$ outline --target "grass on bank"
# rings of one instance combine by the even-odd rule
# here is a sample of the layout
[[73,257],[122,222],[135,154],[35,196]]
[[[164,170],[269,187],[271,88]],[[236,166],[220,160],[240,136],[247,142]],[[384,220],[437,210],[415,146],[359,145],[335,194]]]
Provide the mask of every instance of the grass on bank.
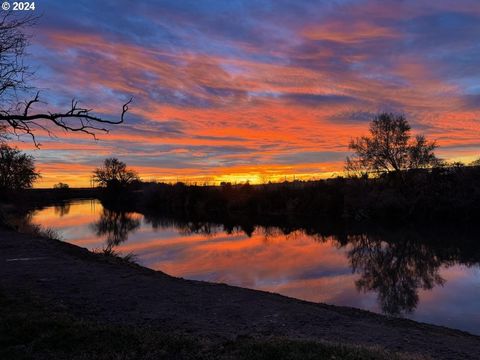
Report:
[[111,247],[111,246],[107,246],[102,248],[92,250],[92,252],[98,255],[100,255],[108,259],[114,259],[127,263],[134,264],[138,264],[138,259],[136,254],[132,253],[131,252],[124,255],[122,253],[118,252]]
[[277,360],[290,359],[303,359],[387,360],[405,359],[409,358],[379,350],[306,341],[295,341],[284,339],[265,340],[243,339],[220,343],[209,340],[163,333],[155,329],[113,325],[103,325],[78,319],[62,311],[49,309],[28,297],[7,297],[0,291],[0,359],[8,360],[39,359],[166,359],[237,359],[254,360],[273,359]]
[[17,214],[11,209],[6,208],[0,204],[0,228],[2,227],[16,231],[20,233],[27,234],[37,237],[41,237],[56,240],[62,240],[61,236],[55,229],[48,227],[40,226],[42,225],[31,223],[31,216],[22,216]]

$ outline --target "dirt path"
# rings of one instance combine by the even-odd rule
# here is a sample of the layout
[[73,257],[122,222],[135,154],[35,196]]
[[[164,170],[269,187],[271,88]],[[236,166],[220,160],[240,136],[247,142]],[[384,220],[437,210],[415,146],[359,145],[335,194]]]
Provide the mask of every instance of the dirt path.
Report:
[[0,289],[14,295],[19,292],[26,291],[54,304],[60,304],[78,316],[101,321],[155,326],[164,329],[211,337],[232,339],[238,336],[287,336],[292,338],[313,339],[347,343],[378,345],[390,350],[429,355],[434,359],[480,359],[480,338],[460,331],[415,322],[408,320],[394,319],[355,309],[311,303],[269,293],[223,285],[174,278],[160,272],[104,259],[76,246],[52,240],[35,238],[12,232],[0,230]]

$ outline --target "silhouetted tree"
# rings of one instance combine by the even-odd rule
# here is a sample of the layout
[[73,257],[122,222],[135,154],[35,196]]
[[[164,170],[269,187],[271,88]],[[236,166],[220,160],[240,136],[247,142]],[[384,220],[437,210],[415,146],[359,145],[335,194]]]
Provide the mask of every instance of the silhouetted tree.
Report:
[[34,160],[32,156],[23,153],[17,149],[4,144],[0,144],[0,190],[18,190],[32,187],[33,183],[41,176],[35,170]]
[[440,162],[433,152],[436,147],[435,142],[428,142],[423,135],[419,135],[412,139],[410,134],[411,128],[409,124],[403,115],[397,115],[390,113],[382,113],[373,120],[370,126],[370,136],[364,136],[359,138],[353,139],[348,147],[355,152],[353,156],[347,157],[346,164],[346,171],[369,173],[368,172],[380,173],[399,172],[403,170],[432,167]]
[[109,189],[116,189],[128,186],[135,181],[139,181],[138,174],[133,170],[128,169],[125,163],[121,161],[116,158],[106,158],[103,167],[97,168],[94,171],[94,179],[101,187],[105,187]]
[[51,125],[70,131],[87,133],[93,136],[98,132],[108,132],[104,124],[121,124],[124,120],[124,116],[128,109],[128,105],[131,100],[124,104],[121,115],[119,120],[106,120],[92,114],[90,109],[77,106],[78,102],[72,100],[70,108],[63,112],[52,112],[32,113],[32,107],[40,101],[38,92],[29,100],[19,102],[18,98],[22,92],[27,93],[32,90],[27,81],[32,74],[24,61],[25,51],[28,44],[28,37],[24,30],[35,23],[36,17],[29,16],[19,17],[10,12],[4,12],[0,17],[0,130],[15,134],[27,134],[31,136],[34,142],[38,146],[34,134],[35,130],[44,130],[50,133]]
[[480,166],[480,158],[479,158],[475,160],[470,163],[470,166]]
[[61,182],[58,183],[53,186],[54,189],[61,189],[66,190],[64,189],[69,189],[69,185],[65,183]]

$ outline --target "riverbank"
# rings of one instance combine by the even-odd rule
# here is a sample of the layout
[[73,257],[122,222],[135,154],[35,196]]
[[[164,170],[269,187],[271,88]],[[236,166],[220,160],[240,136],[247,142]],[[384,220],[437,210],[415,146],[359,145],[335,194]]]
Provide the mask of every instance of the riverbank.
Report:
[[224,285],[179,279],[113,258],[106,258],[75,246],[54,240],[39,238],[6,230],[0,232],[0,289],[6,298],[14,299],[28,294],[48,308],[65,313],[83,322],[91,322],[105,326],[125,326],[137,329],[154,329],[161,332],[198,339],[217,345],[248,338],[254,341],[267,341],[278,338],[296,341],[319,341],[354,346],[376,347],[388,352],[398,352],[415,356],[427,356],[433,359],[476,359],[480,357],[480,338],[463,332],[402,319],[391,318],[355,309],[306,302],[274,294]]
[[32,299],[28,296],[9,298],[0,293],[0,337],[1,341],[0,358],[16,360],[49,359],[81,360],[94,359],[174,359],[179,360],[204,359],[277,360],[303,359],[384,360],[404,360],[410,357],[393,354],[379,349],[343,345],[313,341],[291,340],[284,338],[265,339],[241,338],[235,340],[219,342],[205,338],[167,333],[158,329],[150,327],[105,324],[78,319],[63,311],[53,310]]

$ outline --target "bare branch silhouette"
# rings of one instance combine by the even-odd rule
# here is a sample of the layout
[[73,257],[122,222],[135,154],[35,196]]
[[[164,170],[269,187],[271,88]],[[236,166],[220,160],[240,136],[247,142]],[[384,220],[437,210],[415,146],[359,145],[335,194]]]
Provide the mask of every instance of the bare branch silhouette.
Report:
[[[101,124],[120,124],[124,122],[125,115],[129,109],[129,105],[132,101],[132,98],[123,104],[122,111],[119,120],[108,120],[91,114],[92,110],[78,106],[78,101],[72,100],[71,106],[68,111],[61,113],[30,113],[33,104],[40,102],[38,91],[36,95],[32,100],[25,102],[25,106],[22,113],[11,113],[8,111],[0,111],[0,122],[3,121],[10,126],[11,131],[18,135],[20,133],[27,134],[31,136],[36,146],[39,145],[35,138],[34,131],[37,128],[43,129],[51,135],[51,131],[44,125],[38,122],[38,120],[44,120],[53,124],[67,131],[80,132],[92,135],[96,140],[96,132],[100,131],[106,133],[110,131]],[[71,122],[72,119],[77,122]]]
[[118,120],[108,120],[92,114],[92,109],[81,107],[74,98],[71,103],[70,108],[64,112],[52,112],[34,113],[32,109],[36,103],[40,103],[39,92],[31,99],[27,101],[19,101],[19,94],[28,92],[32,90],[27,81],[32,74],[28,67],[23,61],[29,38],[24,29],[33,25],[39,17],[31,16],[17,17],[8,12],[0,16],[0,128],[3,134],[10,133],[18,136],[24,134],[30,135],[36,147],[40,146],[35,137],[35,131],[40,129],[52,136],[53,132],[51,125],[66,131],[87,133],[96,139],[96,134],[100,132],[109,133],[105,125],[115,125],[123,123],[125,115],[129,108],[132,98],[123,104],[121,115]]

